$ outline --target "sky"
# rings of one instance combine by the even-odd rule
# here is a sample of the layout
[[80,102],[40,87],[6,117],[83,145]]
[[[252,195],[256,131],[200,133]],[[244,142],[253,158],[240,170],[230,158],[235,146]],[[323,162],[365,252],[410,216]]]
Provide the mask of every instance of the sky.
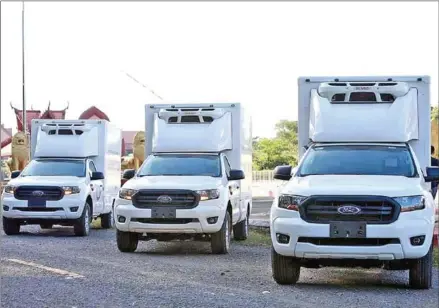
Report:
[[[44,110],[50,100],[52,109],[61,109],[70,103],[66,118],[76,119],[87,108],[94,105],[103,110],[122,130],[144,130],[144,104],[161,102],[146,89],[126,76],[125,71],[154,91],[167,102],[240,102],[247,107],[253,118],[253,136],[273,137],[275,123],[282,119],[297,120],[297,77],[302,76],[384,75],[430,75],[432,79],[431,97],[433,105],[438,103],[438,3],[392,2],[345,3],[295,2],[191,2],[98,2],[94,3],[76,2],[34,3],[25,3],[25,71],[27,107]],[[1,1],[1,122],[15,129],[16,121],[9,102],[20,108],[22,103],[21,30],[21,3],[5,2]]]

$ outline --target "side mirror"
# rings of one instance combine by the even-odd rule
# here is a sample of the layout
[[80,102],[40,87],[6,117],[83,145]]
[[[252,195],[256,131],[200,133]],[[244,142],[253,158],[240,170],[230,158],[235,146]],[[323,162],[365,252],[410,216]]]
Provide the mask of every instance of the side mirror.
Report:
[[134,169],[127,169],[123,171],[122,179],[126,180],[126,181],[134,177],[136,173],[136,170]]
[[427,170],[427,176],[424,177],[425,181],[428,182],[439,182],[439,167],[427,167],[426,172]]
[[228,178],[228,180],[240,180],[245,179],[245,175],[243,171],[242,170],[238,170],[232,169],[231,171],[230,169],[230,174]]
[[292,175],[292,167],[288,165],[284,165],[286,166],[277,166],[274,170],[274,179],[282,180],[287,181],[291,179]]
[[91,179],[89,180],[103,180],[104,178],[104,176],[102,172],[93,172],[91,176]]
[[12,179],[17,178],[21,173],[21,171],[19,170],[15,170],[17,171],[12,171],[10,177]]

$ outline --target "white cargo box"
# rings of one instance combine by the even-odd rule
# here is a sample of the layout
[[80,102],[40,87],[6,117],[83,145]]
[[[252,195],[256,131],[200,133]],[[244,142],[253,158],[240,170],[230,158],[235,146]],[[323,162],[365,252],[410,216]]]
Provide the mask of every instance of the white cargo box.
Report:
[[298,106],[299,124],[299,140],[300,158],[304,154],[306,145],[312,142],[407,142],[412,146],[423,169],[430,164],[430,107],[429,90],[430,78],[426,76],[392,77],[375,77],[305,77],[299,78],[299,102]]
[[31,151],[31,158],[92,158],[98,171],[103,172],[105,177],[108,170],[114,171],[120,178],[121,136],[121,130],[107,121],[103,120],[32,120]]

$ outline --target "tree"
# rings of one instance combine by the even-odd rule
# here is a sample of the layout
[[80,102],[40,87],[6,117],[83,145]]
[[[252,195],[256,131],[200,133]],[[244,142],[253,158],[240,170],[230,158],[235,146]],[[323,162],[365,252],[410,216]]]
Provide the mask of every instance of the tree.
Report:
[[437,107],[432,107],[431,114],[431,119],[434,120],[434,119],[439,120],[439,106],[435,106]]
[[280,120],[275,126],[276,132],[276,138],[255,138],[253,142],[253,168],[256,170],[273,170],[276,166],[288,164],[296,165],[298,160],[298,150],[297,127],[297,121]]

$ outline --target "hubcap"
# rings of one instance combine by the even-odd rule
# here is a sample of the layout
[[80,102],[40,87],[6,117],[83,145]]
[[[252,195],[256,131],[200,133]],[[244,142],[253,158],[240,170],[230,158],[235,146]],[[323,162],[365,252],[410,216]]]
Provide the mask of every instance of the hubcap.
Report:
[[86,232],[87,233],[89,233],[90,224],[89,223],[89,212],[88,209],[85,213],[84,218],[85,219],[84,224]]

